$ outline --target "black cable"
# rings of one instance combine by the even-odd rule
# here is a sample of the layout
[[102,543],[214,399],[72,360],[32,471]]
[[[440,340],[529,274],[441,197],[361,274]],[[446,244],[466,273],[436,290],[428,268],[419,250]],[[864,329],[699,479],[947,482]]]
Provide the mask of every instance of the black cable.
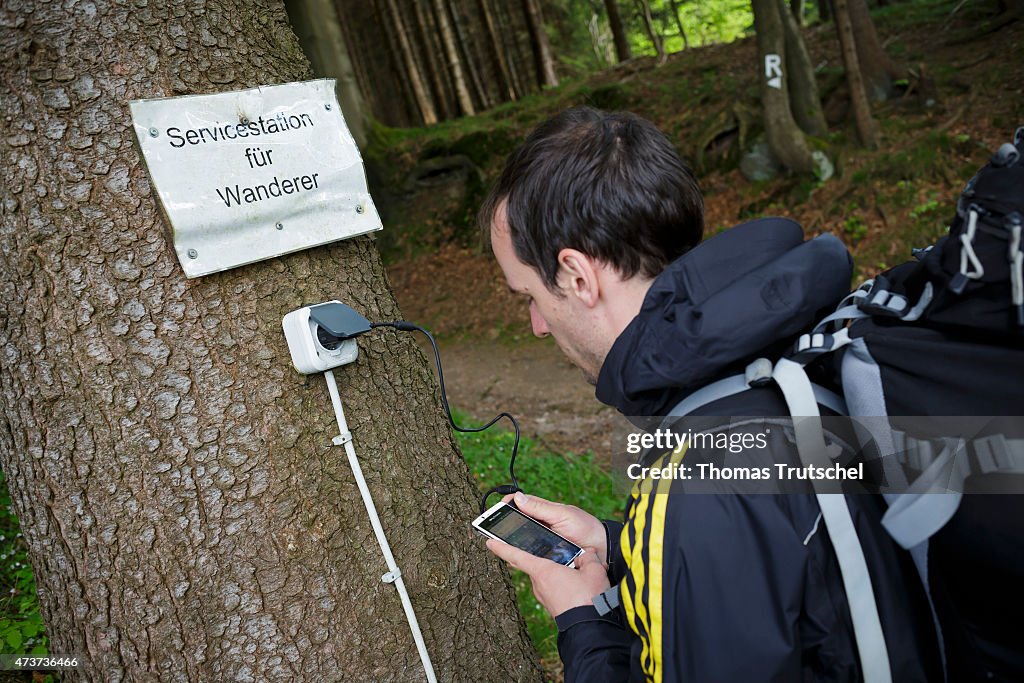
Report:
[[482,497],[480,510],[482,515],[486,510],[488,497],[496,494],[504,496],[521,490],[514,472],[514,466],[520,441],[520,428],[514,416],[507,412],[501,412],[484,426],[473,428],[465,428],[458,425],[453,418],[447,397],[443,373],[438,347],[432,334],[422,327],[407,321],[395,321],[391,322],[371,322],[369,328],[390,327],[400,331],[418,331],[427,337],[433,349],[438,375],[442,404],[449,422],[453,429],[462,433],[479,433],[491,427],[501,419],[506,418],[511,422],[514,429],[514,441],[509,466],[509,473],[511,480],[511,485],[501,485],[490,488]]

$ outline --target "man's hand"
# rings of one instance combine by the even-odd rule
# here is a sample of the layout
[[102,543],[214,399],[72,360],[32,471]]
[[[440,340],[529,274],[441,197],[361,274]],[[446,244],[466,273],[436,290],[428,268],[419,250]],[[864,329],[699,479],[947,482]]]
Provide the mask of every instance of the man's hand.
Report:
[[587,550],[576,559],[576,570],[544,558],[538,557],[496,539],[488,539],[487,548],[497,556],[530,576],[534,595],[553,618],[574,607],[592,604],[592,598],[610,587],[606,572],[592,548]]
[[574,506],[566,505],[527,495],[521,491],[506,497],[502,500],[507,503],[514,501],[516,507],[526,515],[542,523],[553,531],[583,548],[590,548],[602,564],[607,565],[607,540],[605,528],[596,517]]

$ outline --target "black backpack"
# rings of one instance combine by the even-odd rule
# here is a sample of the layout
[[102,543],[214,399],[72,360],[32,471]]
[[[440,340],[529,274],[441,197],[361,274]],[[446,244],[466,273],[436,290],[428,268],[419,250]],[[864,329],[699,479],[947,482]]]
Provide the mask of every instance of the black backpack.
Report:
[[[827,449],[819,406],[851,416],[865,453],[873,453],[883,474],[879,488],[890,505],[883,522],[894,539],[910,551],[930,598],[943,645],[948,681],[1024,681],[1024,495],[1024,438],[1024,344],[1024,128],[1020,128],[1013,143],[1004,144],[963,190],[948,235],[929,248],[915,251],[916,260],[894,267],[853,291],[782,359],[753,361],[743,375],[727,378],[692,393],[671,411],[670,417],[684,416],[713,401],[767,382],[775,382],[785,396],[804,463],[820,462]],[[850,527],[844,505],[835,505],[826,493],[818,498],[844,577],[867,682],[892,680],[883,655],[886,651],[861,548]],[[841,377],[842,397],[810,381],[806,366],[820,367],[834,361]]]
[[849,339],[842,353],[841,373],[844,396],[851,416],[866,416],[869,423],[885,415],[887,424],[868,430],[888,465],[886,473],[898,494],[886,495],[890,507],[883,522],[895,540],[911,551],[933,603],[946,656],[949,681],[1024,681],[1024,516],[1024,496],[1012,493],[1024,491],[1024,340],[1024,252],[1021,247],[1024,212],[1024,128],[1020,128],[1012,143],[1003,144],[963,191],[948,236],[917,254],[918,260],[893,268],[858,290],[841,313],[814,331],[820,334],[845,331]]

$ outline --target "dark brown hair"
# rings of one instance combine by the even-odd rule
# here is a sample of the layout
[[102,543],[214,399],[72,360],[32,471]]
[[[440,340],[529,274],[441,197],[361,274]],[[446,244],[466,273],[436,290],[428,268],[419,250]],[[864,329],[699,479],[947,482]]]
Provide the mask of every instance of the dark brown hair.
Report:
[[507,220],[515,253],[522,262],[536,269],[550,291],[557,292],[558,253],[564,248],[573,248],[614,267],[626,279],[639,273],[651,278],[700,241],[703,231],[703,200],[696,180],[667,137],[650,122],[631,113],[607,113],[587,107],[577,107],[561,113],[539,125],[509,157],[503,171],[482,206],[477,220],[487,236],[500,201],[507,200]]

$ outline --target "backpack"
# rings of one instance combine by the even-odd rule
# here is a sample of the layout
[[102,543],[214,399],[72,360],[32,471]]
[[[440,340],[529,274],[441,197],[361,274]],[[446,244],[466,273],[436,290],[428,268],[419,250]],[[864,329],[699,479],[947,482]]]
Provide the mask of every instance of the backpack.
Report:
[[[1024,257],[1021,244],[1024,212],[1024,126],[1010,143],[1003,144],[961,193],[949,234],[927,249],[915,250],[915,259],[867,281],[841,301],[835,311],[797,341],[793,349],[775,362],[762,358],[750,363],[744,374],[720,380],[686,397],[667,416],[682,417],[713,401],[771,381],[779,385],[791,414],[798,449],[805,464],[818,464],[830,457],[819,406],[854,418],[854,428],[866,452],[879,459],[883,475],[879,488],[890,506],[882,522],[893,538],[911,553],[931,602],[950,680],[1005,680],[1024,678],[1024,636],[1013,645],[1020,613],[1011,609],[1004,621],[979,618],[965,624],[965,603],[975,600],[961,578],[974,570],[981,585],[995,574],[1012,596],[1024,595],[1019,582],[1024,576],[1024,496],[963,496],[965,488],[989,492],[1020,484],[1024,468],[1024,422],[1011,416],[1024,414]],[[821,492],[816,495],[842,571],[865,681],[891,681],[887,651],[863,554],[842,494]],[[842,396],[812,383],[805,368],[830,361],[838,366]],[[980,530],[996,534],[990,543],[974,543],[974,555],[962,553]],[[981,416],[972,420],[948,416]]]

